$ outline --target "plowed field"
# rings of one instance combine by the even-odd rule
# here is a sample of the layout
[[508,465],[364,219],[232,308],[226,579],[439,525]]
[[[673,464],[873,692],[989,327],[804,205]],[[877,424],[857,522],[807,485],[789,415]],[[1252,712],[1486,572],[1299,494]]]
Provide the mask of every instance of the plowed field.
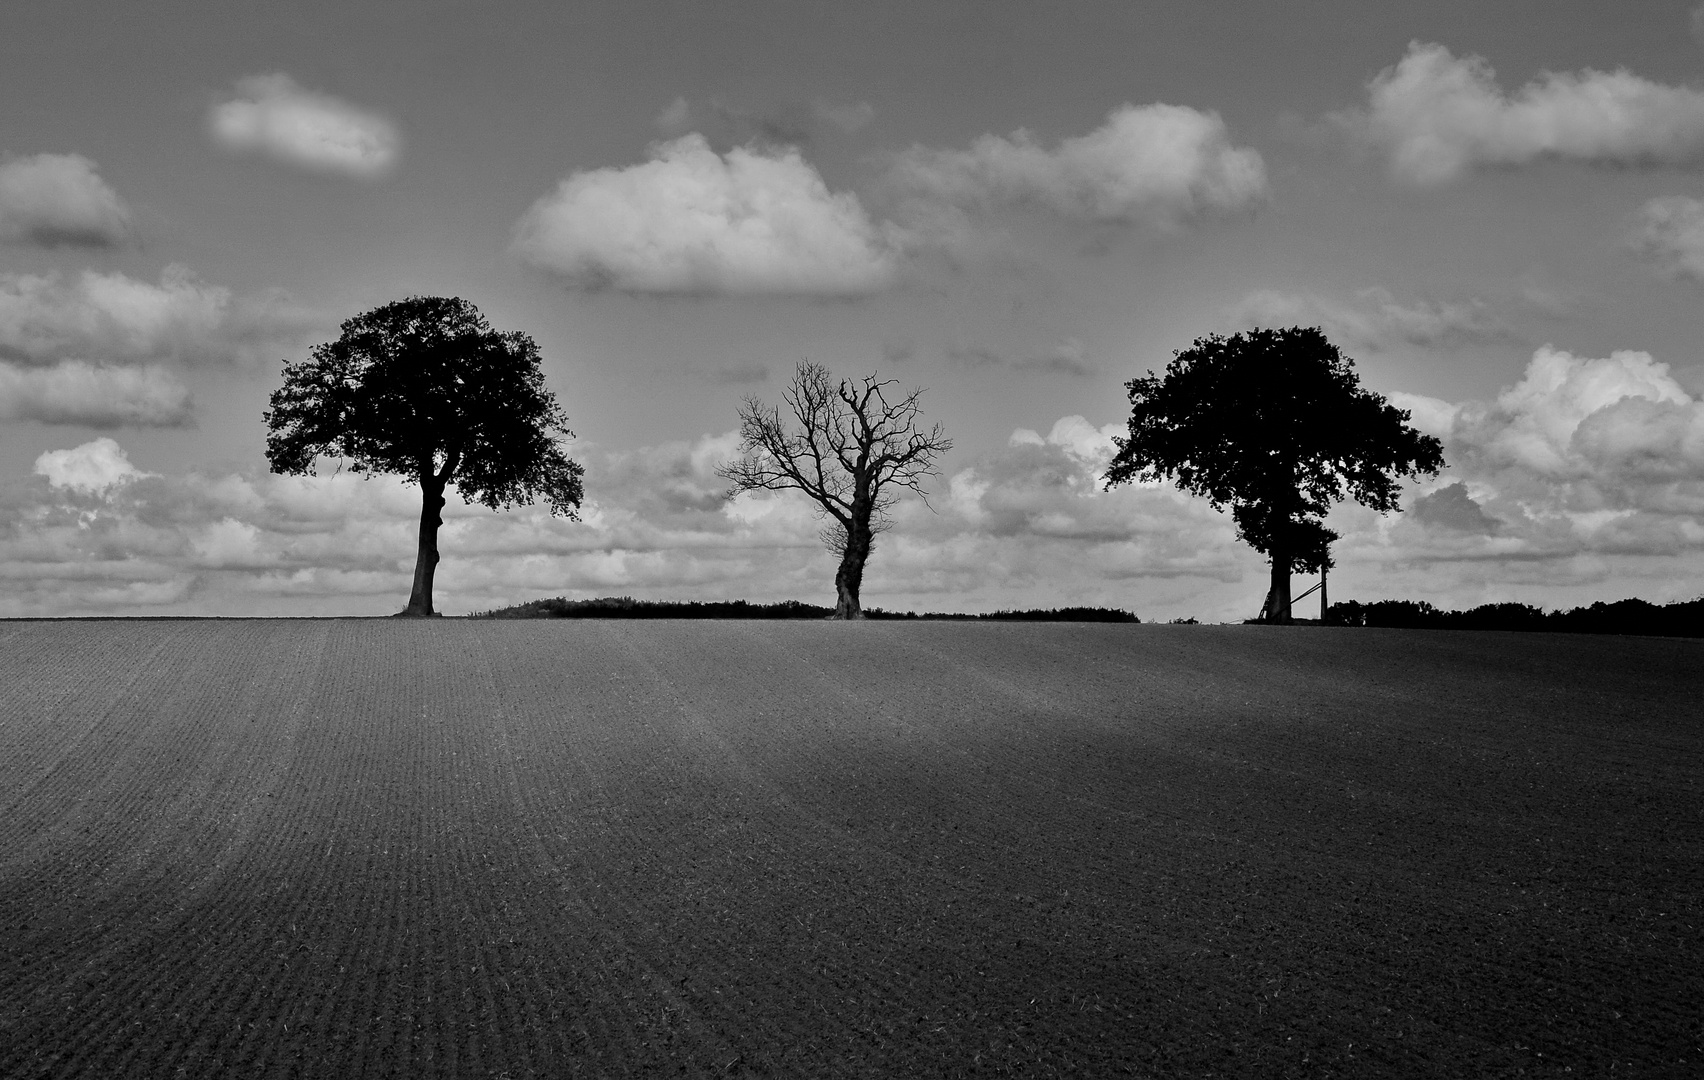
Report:
[[0,1076],[1274,1076],[1698,1075],[1704,1066],[1704,642],[1540,635],[1292,628],[925,623],[256,621],[0,623]]

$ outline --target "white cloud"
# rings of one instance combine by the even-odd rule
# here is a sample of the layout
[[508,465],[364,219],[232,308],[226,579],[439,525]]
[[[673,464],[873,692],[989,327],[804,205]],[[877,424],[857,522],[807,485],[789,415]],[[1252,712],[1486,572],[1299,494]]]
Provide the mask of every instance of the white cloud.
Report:
[[287,74],[250,76],[237,82],[237,97],[213,107],[209,122],[214,138],[231,150],[262,152],[280,161],[314,170],[340,173],[373,180],[389,171],[400,154],[401,140],[393,124],[378,114],[352,106],[336,98],[301,88]]
[[853,296],[876,292],[892,283],[896,267],[893,250],[852,193],[834,193],[796,149],[735,148],[719,156],[699,134],[653,145],[650,161],[638,165],[576,172],[533,206],[516,226],[513,250],[525,261],[581,288],[686,295],[745,294]]
[[276,360],[278,351],[296,348],[307,331],[321,328],[323,320],[274,293],[235,298],[229,289],[200,282],[183,267],[166,266],[157,285],[116,273],[85,270],[72,282],[55,273],[40,275],[0,273],[0,355],[37,362],[71,358],[107,361],[177,360],[191,362],[222,362],[263,359]]
[[131,236],[130,210],[96,173],[94,161],[80,155],[43,153],[0,163],[0,240],[20,241],[47,247],[65,246],[112,247],[125,243]]
[[1644,203],[1639,212],[1639,226],[1632,238],[1633,247],[1655,261],[1668,274],[1704,281],[1704,201],[1682,196],[1652,198]]
[[1512,335],[1492,318],[1485,302],[1478,300],[1400,300],[1384,288],[1361,289],[1347,300],[1269,290],[1252,292],[1227,312],[1229,319],[1246,326],[1319,325],[1338,342],[1378,351],[1404,344],[1430,348],[1453,348],[1508,340]]
[[1476,56],[1456,58],[1444,46],[1415,41],[1399,64],[1380,73],[1370,82],[1368,107],[1336,115],[1335,120],[1384,155],[1393,178],[1417,186],[1433,186],[1455,180],[1478,166],[1519,166],[1546,157],[1614,165],[1685,165],[1704,159],[1704,91],[1660,85],[1625,71],[1546,72],[1511,97],[1501,92],[1489,63]]
[[114,439],[102,437],[74,448],[44,452],[35,461],[34,472],[47,478],[51,486],[91,494],[99,494],[125,482],[145,475],[132,465],[122,447]]
[[1009,136],[983,135],[966,150],[941,150],[918,146],[897,156],[892,180],[911,197],[974,209],[1011,203],[1032,204],[1072,220],[1119,223],[1145,223],[1168,228],[1202,215],[1242,211],[1262,203],[1269,195],[1263,160],[1256,150],[1234,146],[1219,114],[1181,106],[1157,104],[1139,107],[1127,104],[1111,112],[1104,125],[1085,135],[1067,138],[1049,151],[1022,129]]
[[174,373],[156,365],[136,367],[91,364],[77,360],[67,360],[46,368],[24,368],[0,360],[0,420],[33,420],[45,424],[74,424],[100,428],[124,426],[182,427],[190,423],[192,416],[191,395]]
[[[1655,416],[1649,406],[1672,406],[1678,420],[1704,421],[1704,411],[1670,375],[1668,366],[1639,351],[1619,351],[1603,359],[1582,358],[1546,345],[1535,352],[1522,381],[1502,391],[1493,404],[1466,407],[1458,417],[1451,433],[1467,441],[1496,464],[1515,465],[1543,478],[1562,479],[1599,474],[1629,460],[1625,450],[1651,437]],[[1704,470],[1704,455],[1694,462]]]
[[1343,590],[1333,577],[1334,596],[1370,599],[1400,595],[1458,607],[1505,600],[1561,606],[1636,595],[1659,601],[1692,598],[1704,589],[1704,406],[1675,381],[1667,366],[1643,352],[1619,351],[1602,358],[1582,357],[1549,346],[1536,350],[1522,379],[1490,400],[1449,403],[1406,394],[1390,394],[1393,404],[1414,410],[1414,425],[1443,438],[1447,467],[1441,478],[1410,485],[1407,514],[1384,518],[1353,507],[1334,512],[1331,523],[1344,534],[1335,551],[1347,578]]
[[222,568],[239,567],[266,567],[271,561],[262,550],[261,533],[255,525],[228,516],[197,529],[189,538],[190,548],[197,565]]
[[1385,395],[1387,400],[1398,408],[1410,413],[1409,425],[1424,433],[1441,438],[1450,434],[1454,429],[1455,421],[1462,409],[1461,405],[1422,395],[1395,391]]
[[1058,420],[1049,433],[1048,442],[1061,446],[1067,452],[1082,462],[1098,476],[1109,466],[1118,449],[1113,439],[1127,434],[1126,424],[1111,423],[1097,427],[1080,415],[1071,415]]

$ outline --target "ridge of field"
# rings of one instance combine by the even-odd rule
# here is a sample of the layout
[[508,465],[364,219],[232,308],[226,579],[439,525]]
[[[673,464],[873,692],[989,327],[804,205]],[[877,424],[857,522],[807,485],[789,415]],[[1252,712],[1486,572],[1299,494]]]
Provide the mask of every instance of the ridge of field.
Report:
[[1700,641],[1455,632],[1076,624],[290,620],[0,624],[0,1076],[159,1076],[1300,1076],[1688,1075],[1704,1058],[1704,732]]

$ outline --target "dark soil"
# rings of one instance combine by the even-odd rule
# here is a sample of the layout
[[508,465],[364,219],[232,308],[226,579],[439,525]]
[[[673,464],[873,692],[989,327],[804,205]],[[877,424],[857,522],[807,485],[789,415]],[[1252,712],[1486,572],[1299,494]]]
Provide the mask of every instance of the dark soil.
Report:
[[1704,1063],[1704,642],[1675,640],[1358,629],[1064,624],[376,620],[348,622],[12,623],[0,633],[0,1076],[1401,1076],[1699,1075]]

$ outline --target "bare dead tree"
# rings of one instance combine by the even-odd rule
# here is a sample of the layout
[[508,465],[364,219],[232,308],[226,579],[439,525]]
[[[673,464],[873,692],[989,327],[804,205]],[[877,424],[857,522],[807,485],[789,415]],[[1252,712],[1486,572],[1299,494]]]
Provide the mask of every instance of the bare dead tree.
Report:
[[718,466],[717,474],[731,481],[730,497],[744,491],[798,489],[810,497],[829,521],[822,538],[841,559],[836,576],[836,619],[863,618],[859,595],[864,567],[873,547],[875,534],[892,526],[888,512],[903,488],[925,498],[922,479],[935,473],[934,462],[953,446],[937,423],[926,432],[919,429],[921,388],[890,401],[887,390],[898,383],[872,375],[836,381],[821,364],[801,362],[783,395],[793,417],[784,421],[780,410],[748,396],[741,406],[741,457]]

